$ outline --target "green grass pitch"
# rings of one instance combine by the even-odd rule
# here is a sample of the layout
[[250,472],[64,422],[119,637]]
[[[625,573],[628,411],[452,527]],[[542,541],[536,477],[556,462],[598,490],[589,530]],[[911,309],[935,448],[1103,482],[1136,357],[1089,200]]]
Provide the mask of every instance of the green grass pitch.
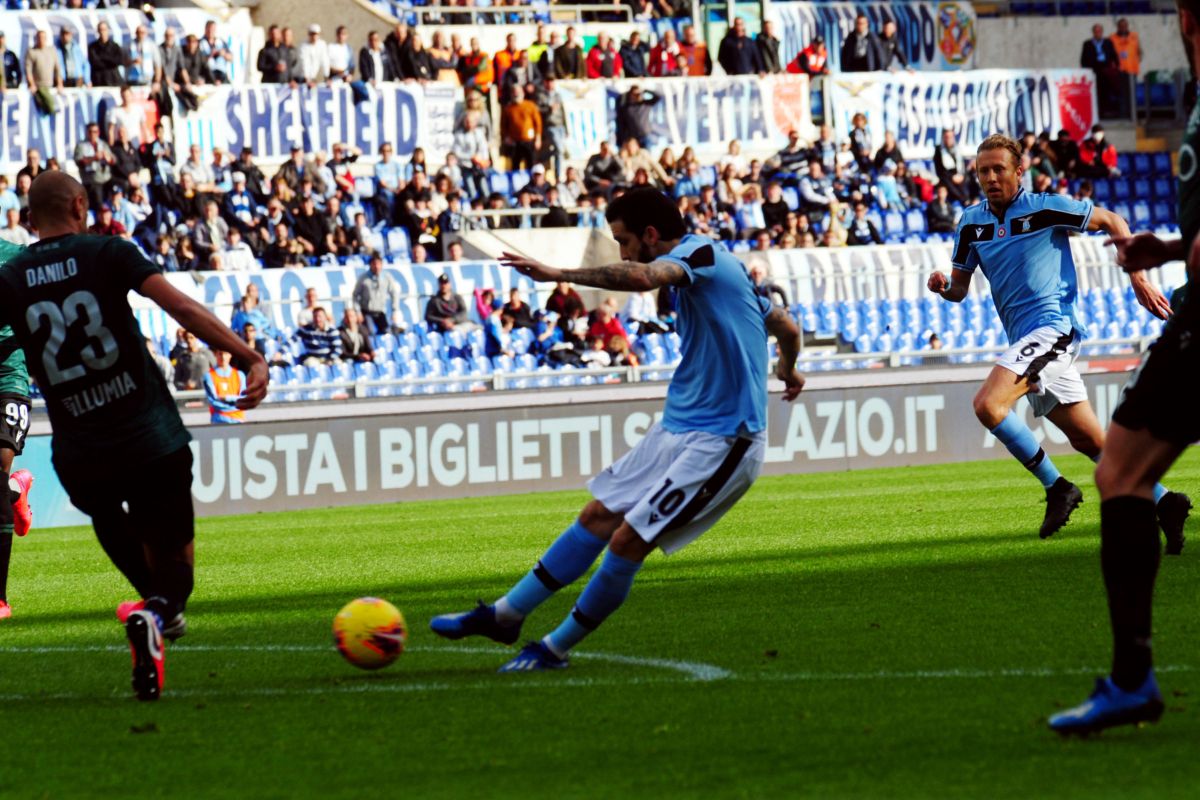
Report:
[[[1085,485],[1086,503],[1058,537],[1038,541],[1042,493],[1026,473],[1007,462],[763,479],[717,528],[675,557],[652,556],[624,608],[581,647],[563,674],[495,675],[507,652],[496,645],[443,643],[427,632],[430,616],[498,597],[571,519],[586,495],[571,493],[260,515],[202,521],[198,531],[198,571],[188,636],[168,651],[166,696],[156,704],[138,704],[128,690],[128,655],[112,608],[130,592],[85,529],[36,530],[15,545],[10,594],[17,616],[0,625],[0,798],[598,797],[1193,798],[1200,782],[1200,636],[1200,529],[1182,557],[1163,560],[1157,592],[1156,654],[1168,710],[1159,726],[1111,731],[1087,740],[1061,740],[1044,728],[1046,715],[1082,699],[1107,663],[1109,634],[1098,563],[1098,500],[1083,458],[1064,458],[1059,467]],[[331,650],[330,619],[346,600],[369,594],[388,597],[406,613],[411,651],[377,674],[357,671]],[[543,635],[567,612],[579,586],[561,592],[526,623],[529,638]],[[1169,476],[1172,486],[1200,496],[1200,453],[1191,453]]]

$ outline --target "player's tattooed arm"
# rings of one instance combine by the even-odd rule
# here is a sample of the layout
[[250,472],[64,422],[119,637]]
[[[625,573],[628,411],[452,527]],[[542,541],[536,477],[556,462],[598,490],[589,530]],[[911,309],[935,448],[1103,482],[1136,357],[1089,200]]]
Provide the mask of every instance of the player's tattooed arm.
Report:
[[800,346],[800,332],[798,327],[784,308],[776,307],[767,316],[765,322],[767,330],[776,340],[779,351],[775,374],[785,385],[784,400],[789,401],[795,399],[804,387],[805,379],[795,368]]
[[583,268],[567,270],[553,267],[517,254],[505,252],[500,259],[502,263],[513,268],[537,281],[549,282],[566,281],[597,288],[637,292],[653,290],[665,285],[685,285],[688,281],[687,272],[677,264],[665,261],[655,261],[648,264],[637,262],[625,261],[598,267]]

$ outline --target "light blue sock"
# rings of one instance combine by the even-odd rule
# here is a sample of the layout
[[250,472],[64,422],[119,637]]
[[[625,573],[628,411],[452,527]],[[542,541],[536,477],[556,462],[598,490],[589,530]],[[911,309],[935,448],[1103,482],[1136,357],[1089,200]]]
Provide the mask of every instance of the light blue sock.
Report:
[[[1156,483],[1153,489],[1153,502],[1157,505],[1161,499],[1170,491],[1160,483]],[[1099,463],[1100,459],[1099,455],[1092,458],[1095,463]]]
[[506,604],[521,617],[526,616],[555,592],[578,579],[587,571],[604,549],[607,543],[590,532],[577,520],[560,535],[530,572],[525,575],[497,604]]
[[1033,433],[1023,421],[1011,410],[1003,421],[990,431],[1023,466],[1035,475],[1046,489],[1051,487],[1061,475],[1051,460],[1037,443]]
[[561,657],[586,636],[593,631],[624,602],[642,564],[619,556],[609,551],[602,562],[600,568],[589,581],[571,613],[558,628],[547,636],[544,641],[550,649]]

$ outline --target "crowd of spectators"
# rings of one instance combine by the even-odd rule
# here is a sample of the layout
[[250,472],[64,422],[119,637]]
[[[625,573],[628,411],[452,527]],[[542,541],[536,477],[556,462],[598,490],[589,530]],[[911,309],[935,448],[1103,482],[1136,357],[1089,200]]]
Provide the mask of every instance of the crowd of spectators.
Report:
[[[716,162],[701,163],[692,149],[660,148],[651,121],[660,96],[635,83],[618,99],[616,142],[602,141],[594,154],[566,152],[566,118],[557,80],[711,73],[712,59],[691,25],[677,39],[671,28],[651,47],[635,30],[622,42],[601,33],[586,52],[574,27],[560,35],[539,24],[532,43],[522,49],[513,33],[495,55],[481,51],[478,39],[431,34],[399,22],[385,37],[373,31],[356,54],[342,26],[327,43],[318,24],[306,27],[307,41],[297,45],[291,28],[272,25],[254,63],[265,83],[307,84],[346,82],[364,98],[379,81],[452,79],[467,88],[450,152],[428,155],[419,148],[402,161],[387,141],[377,150],[366,192],[358,148],[336,143],[329,152],[306,153],[298,144],[279,168],[262,169],[251,149],[176,152],[168,120],[194,106],[196,87],[229,81],[232,59],[213,22],[178,46],[169,28],[159,45],[141,25],[123,48],[114,43],[104,22],[84,50],[65,26],[53,44],[42,30],[25,57],[24,76],[45,111],[54,107],[56,86],[122,86],[120,103],[74,147],[73,160],[95,211],[94,232],[130,237],[166,270],[221,270],[300,266],[383,252],[387,230],[404,230],[413,262],[462,259],[456,235],[473,227],[603,227],[606,204],[629,187],[652,185],[675,196],[691,230],[757,249],[868,244],[885,240],[874,211],[921,211],[931,234],[951,231],[958,208],[979,198],[970,160],[947,130],[931,162],[909,163],[891,132],[878,137],[861,114],[839,138],[828,125],[810,142],[793,131],[785,148],[767,158],[748,158],[736,140]],[[1024,135],[1028,189],[1069,191],[1070,179],[1114,176],[1117,153],[1098,128],[1078,144],[1064,132]],[[737,19],[717,48],[717,61],[727,74],[824,73],[829,69],[825,42],[818,36],[788,64],[781,61],[779,40],[769,20],[752,39],[743,20]],[[840,48],[843,71],[908,68],[893,22],[876,34],[861,14]],[[29,184],[39,171],[62,166],[32,150],[11,188],[0,182],[0,238],[25,243]],[[494,173],[511,169],[529,175],[503,194],[492,190]],[[21,65],[0,39],[6,84],[20,79]],[[144,86],[163,114],[154,122],[131,89]],[[500,110],[493,120],[488,100],[494,95]],[[656,7],[666,14],[673,4],[660,0]]]

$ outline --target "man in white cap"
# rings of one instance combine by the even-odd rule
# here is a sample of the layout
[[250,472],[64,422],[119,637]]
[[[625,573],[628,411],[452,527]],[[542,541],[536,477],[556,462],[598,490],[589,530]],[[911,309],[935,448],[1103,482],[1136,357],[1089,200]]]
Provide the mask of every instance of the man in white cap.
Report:
[[302,73],[305,81],[310,88],[319,83],[328,81],[330,74],[330,64],[327,43],[321,39],[321,26],[315,23],[308,26],[308,40],[300,48],[300,58]]

